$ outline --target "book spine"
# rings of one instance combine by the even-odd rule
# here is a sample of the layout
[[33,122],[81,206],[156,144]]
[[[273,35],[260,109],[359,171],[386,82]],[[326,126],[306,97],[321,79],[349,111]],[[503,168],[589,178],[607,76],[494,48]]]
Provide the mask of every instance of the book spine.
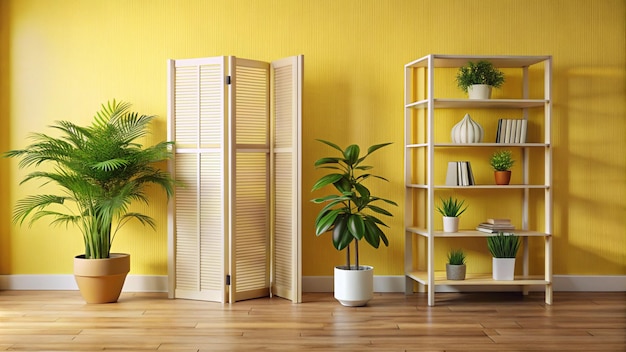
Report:
[[526,139],[527,127],[528,122],[525,118],[523,121],[522,119],[521,133],[520,131],[521,138],[520,136],[521,143],[526,143]]

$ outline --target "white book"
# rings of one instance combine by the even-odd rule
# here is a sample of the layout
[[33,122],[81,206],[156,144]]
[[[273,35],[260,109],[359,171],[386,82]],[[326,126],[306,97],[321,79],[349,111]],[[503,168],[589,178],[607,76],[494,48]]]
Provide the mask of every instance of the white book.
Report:
[[457,162],[451,161],[453,162],[448,162],[448,167],[446,177],[446,183],[444,184],[451,186],[455,186],[459,185],[459,181],[457,167]]
[[506,143],[510,143],[511,127],[512,123],[511,119],[506,119],[505,122],[505,136],[503,142]]
[[469,161],[467,161],[467,167],[468,173],[469,185],[475,185],[475,183],[472,170],[471,165]]
[[526,143],[527,124],[529,122],[525,119],[523,119],[522,122],[521,130],[520,135],[520,143]]
[[521,140],[521,129],[523,120],[519,119],[517,121],[516,119],[515,130],[515,138],[514,143],[522,143]]
[[459,163],[461,166],[462,184],[460,185],[466,186],[470,185],[469,181],[469,177],[468,172],[467,162],[459,162]]

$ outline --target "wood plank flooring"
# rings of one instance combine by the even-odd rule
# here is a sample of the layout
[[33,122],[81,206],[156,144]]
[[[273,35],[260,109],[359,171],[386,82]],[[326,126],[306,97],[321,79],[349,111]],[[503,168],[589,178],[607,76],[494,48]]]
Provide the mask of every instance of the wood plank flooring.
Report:
[[515,293],[445,293],[437,294],[437,306],[428,308],[426,295],[419,293],[409,296],[400,293],[377,294],[367,307],[347,308],[337,303],[330,293],[304,293],[302,304],[294,304],[279,298],[268,298],[239,302],[231,305],[187,300],[169,300],[164,293],[123,293],[117,304],[85,305],[77,291],[0,291],[0,351],[293,351],[626,351],[626,293],[572,293],[556,292],[553,306],[545,306],[543,293],[531,293],[528,297]]

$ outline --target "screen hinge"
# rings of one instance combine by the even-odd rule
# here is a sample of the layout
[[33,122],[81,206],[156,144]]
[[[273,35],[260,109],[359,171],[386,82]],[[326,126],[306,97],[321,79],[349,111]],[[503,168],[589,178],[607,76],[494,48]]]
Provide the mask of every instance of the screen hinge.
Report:
[[226,84],[229,85],[231,84],[231,76],[229,75],[230,76],[226,76]]
[[230,275],[226,275],[226,285],[229,286],[231,285],[231,277]]

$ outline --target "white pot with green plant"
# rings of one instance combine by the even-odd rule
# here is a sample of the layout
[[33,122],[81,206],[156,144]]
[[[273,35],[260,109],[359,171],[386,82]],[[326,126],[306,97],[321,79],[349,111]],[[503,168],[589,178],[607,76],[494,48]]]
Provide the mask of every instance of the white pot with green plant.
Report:
[[495,181],[497,185],[507,185],[510,183],[511,175],[511,169],[515,161],[512,156],[512,152],[509,150],[498,150],[491,155],[490,162],[490,166],[494,169],[494,173]]
[[466,65],[459,68],[457,74],[456,79],[458,87],[468,94],[470,99],[490,99],[492,88],[497,88],[501,87],[505,80],[504,74],[489,61],[481,60],[482,61],[475,62],[469,61]]
[[450,250],[447,255],[448,261],[446,264],[446,276],[447,280],[464,280],[466,276],[466,257],[464,251],[461,249],[454,250]]
[[[327,232],[331,232],[333,246],[340,251],[346,249],[346,265],[335,267],[334,285],[335,297],[343,306],[364,306],[373,296],[373,267],[361,265],[359,255],[359,242],[363,239],[374,248],[379,248],[381,241],[388,247],[388,239],[380,227],[388,227],[385,223],[379,219],[377,215],[393,216],[390,212],[378,205],[382,203],[397,206],[394,201],[374,196],[363,183],[367,179],[375,178],[389,182],[385,178],[368,173],[372,167],[363,164],[366,158],[375,151],[392,143],[377,144],[369,147],[365,156],[360,156],[360,146],[353,144],[343,149],[334,143],[323,140],[317,140],[339,151],[339,156],[324,157],[315,162],[315,167],[333,170],[328,174],[320,178],[312,188],[313,192],[330,185],[338,192],[311,200],[317,204],[325,203],[316,218],[315,223],[317,237]],[[353,245],[355,264],[351,265],[351,244]]]
[[437,211],[443,216],[443,232],[453,233],[458,232],[459,226],[459,219],[460,215],[466,211],[468,206],[463,207],[465,200],[459,200],[455,198],[450,197],[447,199],[440,198],[441,204],[436,207]]
[[52,127],[59,133],[59,137],[38,133],[30,137],[33,143],[22,149],[8,151],[3,156],[20,159],[19,168],[43,167],[26,175],[21,183],[36,180],[57,186],[58,194],[34,194],[18,201],[13,211],[13,222],[21,224],[30,216],[29,223],[49,217],[52,225],[74,225],[81,231],[85,253],[75,257],[75,277],[83,298],[89,303],[110,303],[118,300],[126,276],[130,269],[130,259],[128,254],[110,252],[113,239],[123,225],[134,219],[155,229],[155,222],[151,217],[130,210],[131,202],[138,201],[149,204],[147,189],[150,185],[160,186],[169,197],[174,191],[175,182],[169,173],[160,169],[158,165],[171,157],[170,142],[161,142],[145,149],[138,140],[148,134],[148,126],[156,117],[129,112],[130,103],[112,101],[102,105],[90,126],[80,126],[68,121],[57,121]]
[[513,234],[507,234],[500,232],[493,236],[487,237],[487,245],[492,257],[492,276],[494,280],[514,280],[515,262],[516,255],[520,245],[520,241],[519,237]]

